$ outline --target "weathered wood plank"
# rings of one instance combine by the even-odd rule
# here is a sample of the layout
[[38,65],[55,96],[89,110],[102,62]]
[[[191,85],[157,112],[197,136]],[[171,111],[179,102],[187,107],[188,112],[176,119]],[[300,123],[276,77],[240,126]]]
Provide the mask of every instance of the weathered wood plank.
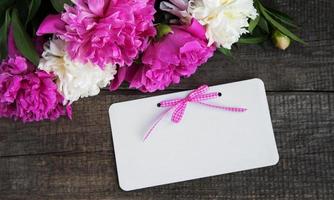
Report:
[[[255,77],[261,77],[264,81],[268,91],[286,91],[301,90],[334,91],[334,23],[334,15],[332,15],[333,1],[322,0],[316,1],[302,1],[286,0],[273,2],[267,1],[265,2],[279,8],[296,17],[297,21],[303,25],[303,36],[310,44],[305,48],[297,44],[293,46],[286,52],[282,52],[267,45],[263,47],[253,46],[242,46],[236,53],[236,60],[232,62],[224,59],[221,55],[217,55],[201,68],[198,73],[189,79],[185,79],[181,84],[170,88],[184,89],[193,88],[202,83],[217,84],[240,80]],[[107,101],[104,97],[96,97],[74,104],[74,121],[67,121],[63,119],[56,122],[47,122],[24,125],[18,122],[14,123],[10,120],[0,119],[0,156],[51,152],[72,151],[70,152],[96,151],[107,149],[110,145],[110,140],[107,135],[108,126],[106,117],[100,120],[100,114],[106,112],[107,105],[115,101],[115,96]],[[127,98],[137,98],[134,94]],[[94,109],[90,109],[93,105]]]
[[[87,199],[91,198],[102,199],[154,199],[154,197],[160,197],[164,199],[193,199],[197,198],[210,199],[216,198],[231,199],[292,199],[296,198],[303,199],[330,199],[334,198],[334,94],[330,93],[299,93],[293,94],[287,93],[279,94],[271,92],[268,96],[277,143],[280,155],[280,161],[278,166],[254,170],[164,186],[127,193],[120,190],[117,184],[114,156],[112,148],[100,149],[101,151],[87,153],[57,153],[38,155],[7,157],[0,158],[0,193],[3,197],[39,199],[47,198],[54,199],[68,198],[73,199]],[[100,117],[103,122],[107,115],[103,113]],[[104,106],[100,106],[89,108],[98,110]],[[91,117],[85,115],[81,116],[89,121]],[[109,139],[104,146],[111,146]],[[108,103],[108,94],[105,101],[99,101]],[[93,105],[88,100],[86,105]],[[109,136],[109,127],[107,131]]]
[[143,95],[136,96],[139,94],[137,93],[118,96],[118,95],[111,95],[107,92],[104,93],[96,97],[87,98],[75,103],[73,107],[73,120],[62,118],[54,122],[50,121],[35,123],[25,124],[21,122],[14,122],[8,119],[0,119],[0,156],[8,156],[60,152],[91,152],[111,149],[110,127],[109,118],[107,113],[110,105],[114,102],[143,97]]
[[334,161],[328,149],[322,152],[311,152],[306,148],[298,150],[303,152],[294,151],[294,147],[288,145],[298,145],[298,142],[291,139],[288,144],[280,146],[281,159],[278,165],[271,167],[218,176],[146,189],[130,192],[124,192],[118,186],[114,161],[113,152],[102,152],[59,155],[43,155],[8,158],[0,158],[0,199],[52,199],[56,200],[63,199],[181,199],[189,200],[194,199],[254,199],[258,200],[279,199],[307,199],[311,200],[334,199],[333,165]]
[[[281,160],[277,166],[181,183],[131,192],[123,192],[118,187],[114,157],[110,136],[107,108],[112,101],[134,98],[137,95],[112,95],[108,94],[93,98],[89,98],[78,103],[77,108],[83,113],[75,117],[79,118],[77,123],[85,126],[76,135],[76,140],[84,142],[72,144],[68,142],[66,134],[73,134],[64,119],[56,123],[58,127],[67,127],[59,132],[54,132],[50,130],[58,130],[50,123],[40,131],[38,127],[27,129],[28,134],[30,129],[29,139],[24,138],[24,133],[19,131],[21,138],[15,135],[10,138],[10,142],[2,140],[1,152],[11,156],[0,157],[0,199],[92,199],[154,199],[159,197],[163,199],[213,199],[217,198],[232,199],[334,199],[334,93],[269,93],[268,97],[276,139]],[[41,143],[41,147],[30,147],[19,143],[30,142],[36,140],[33,144]],[[23,125],[16,124],[17,131],[22,129]],[[17,154],[29,154],[38,153],[34,155],[13,156]],[[58,143],[52,149],[48,149],[54,142]],[[48,137],[54,137],[55,141],[44,139]],[[90,132],[90,129],[95,130],[98,126],[100,131]],[[98,123],[95,125],[87,125],[87,123]],[[92,101],[99,101],[97,106]],[[91,141],[98,139],[98,143]],[[39,130],[35,135],[34,130]],[[0,129],[5,130],[6,126]]]
[[[74,119],[70,121],[63,119],[53,122],[26,124],[0,118],[0,199],[258,199],[334,199],[334,47],[334,1],[324,0],[311,1],[297,0],[280,0],[272,1],[266,0],[265,3],[291,14],[302,27],[298,32],[309,44],[305,47],[295,44],[285,52],[280,51],[267,44],[263,46],[241,46],[234,52],[236,59],[230,62],[218,53],[192,77],[188,79],[184,79],[180,85],[170,87],[169,89],[190,89],[204,83],[212,85],[256,77],[263,79],[268,91],[292,91],[288,93],[269,92],[268,96],[274,129],[281,160],[277,166],[175,184],[131,192],[122,192],[117,185],[116,171],[107,112],[110,103],[148,96],[130,91],[122,91],[111,94],[104,91],[100,96],[85,99],[74,104]],[[311,92],[292,92],[295,91],[332,91],[319,93]]]
[[[117,102],[145,97],[149,96],[125,91],[112,94],[106,92],[96,97],[87,98],[75,103],[73,120],[61,119],[55,122],[47,122],[28,124],[1,119],[0,122],[0,156],[9,156],[50,153],[71,152],[89,152],[111,150],[111,133],[108,113],[108,109],[111,104]],[[294,94],[286,93],[268,93],[268,99],[271,110],[273,123],[275,127],[279,126],[281,130],[288,127],[285,131],[289,132],[291,127],[303,128],[306,126],[312,126],[312,133],[316,134],[320,131],[333,131],[334,123],[334,93],[298,93]],[[298,124],[294,124],[297,119],[301,119],[304,121],[298,121]],[[320,123],[324,126],[315,126]]]

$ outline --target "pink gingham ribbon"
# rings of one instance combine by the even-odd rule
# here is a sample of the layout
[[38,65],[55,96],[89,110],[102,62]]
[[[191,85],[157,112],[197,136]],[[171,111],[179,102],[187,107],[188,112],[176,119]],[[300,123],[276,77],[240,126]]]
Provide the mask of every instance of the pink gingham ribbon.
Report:
[[156,126],[171,109],[175,108],[171,118],[172,122],[177,123],[179,123],[182,119],[184,115],[187,105],[190,102],[197,103],[203,105],[213,108],[220,109],[227,111],[234,112],[244,112],[248,109],[245,108],[231,107],[215,105],[202,102],[203,101],[217,98],[221,96],[221,92],[206,92],[210,89],[207,85],[203,85],[189,93],[185,98],[180,98],[168,100],[160,101],[162,102],[158,103],[158,107],[170,107],[158,116],[156,120],[149,130],[145,133],[144,138],[144,140],[146,140]]

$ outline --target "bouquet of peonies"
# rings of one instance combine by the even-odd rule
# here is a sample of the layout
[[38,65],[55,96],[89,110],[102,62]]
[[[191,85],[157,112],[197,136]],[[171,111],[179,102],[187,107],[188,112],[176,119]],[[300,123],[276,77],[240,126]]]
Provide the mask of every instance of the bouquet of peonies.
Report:
[[172,84],[178,84],[182,78],[189,77],[218,50],[227,56],[231,55],[230,49],[235,43],[254,44],[261,43],[271,38],[276,46],[281,49],[287,48],[292,40],[303,43],[301,39],[290,31],[295,25],[290,17],[276,10],[265,7],[259,0],[174,0],[166,1],[144,0],[52,0],[48,1],[36,0],[0,0],[0,55],[2,60],[0,66],[0,116],[29,122],[49,119],[53,120],[66,114],[71,119],[71,104],[81,98],[97,95],[101,88],[107,87],[112,91],[116,90],[123,82],[128,82],[130,88],[134,88],[144,92],[153,92],[159,90],[163,90]]

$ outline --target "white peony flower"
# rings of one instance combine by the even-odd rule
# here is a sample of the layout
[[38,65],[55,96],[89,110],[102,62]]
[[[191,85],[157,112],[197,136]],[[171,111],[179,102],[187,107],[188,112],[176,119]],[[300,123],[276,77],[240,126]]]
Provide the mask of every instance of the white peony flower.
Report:
[[45,44],[41,59],[38,68],[44,71],[51,72],[56,75],[57,79],[57,84],[59,92],[64,96],[65,100],[64,104],[68,103],[72,103],[80,98],[85,97],[97,95],[100,91],[100,88],[106,87],[110,81],[114,79],[114,75],[116,74],[116,66],[110,64],[106,65],[103,70],[99,67],[91,63],[81,63],[77,61],[72,60],[65,50],[65,42],[59,39],[54,39],[49,42]]
[[238,41],[241,35],[248,32],[246,28],[249,24],[248,23],[248,18],[255,19],[258,14],[256,10],[253,5],[253,0],[190,0],[188,7],[188,12],[203,25],[206,26],[206,36],[209,41],[209,45],[216,43],[216,47],[222,47],[230,49],[232,44]]

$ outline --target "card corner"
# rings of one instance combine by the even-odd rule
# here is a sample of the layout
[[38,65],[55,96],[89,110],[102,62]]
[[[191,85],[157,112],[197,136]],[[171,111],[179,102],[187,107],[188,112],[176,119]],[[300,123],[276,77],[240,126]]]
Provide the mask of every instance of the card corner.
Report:
[[120,189],[126,192],[132,191],[134,189],[127,187],[125,184],[124,186],[120,180],[119,178],[119,185]]
[[273,166],[278,164],[280,159],[278,152],[276,152],[275,156],[272,162],[272,164]]
[[113,111],[115,108],[115,106],[119,103],[114,103],[110,105],[108,110],[110,115],[111,111],[112,113]]
[[265,85],[263,80],[259,78],[252,78],[254,79],[250,79],[254,81],[259,85],[264,87],[264,85]]

